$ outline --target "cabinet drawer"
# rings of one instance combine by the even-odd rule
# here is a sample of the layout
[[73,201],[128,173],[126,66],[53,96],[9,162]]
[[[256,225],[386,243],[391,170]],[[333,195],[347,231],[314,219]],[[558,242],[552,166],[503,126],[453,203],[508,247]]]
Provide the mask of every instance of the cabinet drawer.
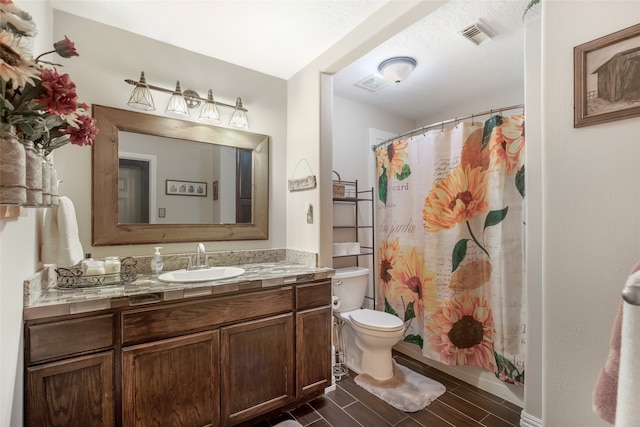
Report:
[[331,284],[330,280],[317,283],[304,284],[296,286],[296,304],[297,310],[302,310],[315,307],[327,305],[331,304],[332,294]]
[[207,300],[185,302],[162,307],[133,310],[122,313],[122,338],[123,344],[138,342],[173,336],[190,331],[202,330],[220,325],[284,312],[293,310],[293,300],[292,287],[242,295],[223,297]]
[[49,323],[36,324],[27,326],[28,330],[29,362],[37,362],[69,355],[80,354],[110,347],[114,345],[114,314],[109,314],[78,318]]

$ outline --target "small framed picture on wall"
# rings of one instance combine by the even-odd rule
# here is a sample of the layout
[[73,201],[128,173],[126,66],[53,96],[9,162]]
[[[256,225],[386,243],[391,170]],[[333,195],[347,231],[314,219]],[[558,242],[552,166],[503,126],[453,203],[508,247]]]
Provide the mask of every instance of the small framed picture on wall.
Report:
[[175,180],[166,180],[166,195],[177,195],[192,196],[207,197],[207,182],[198,182]]

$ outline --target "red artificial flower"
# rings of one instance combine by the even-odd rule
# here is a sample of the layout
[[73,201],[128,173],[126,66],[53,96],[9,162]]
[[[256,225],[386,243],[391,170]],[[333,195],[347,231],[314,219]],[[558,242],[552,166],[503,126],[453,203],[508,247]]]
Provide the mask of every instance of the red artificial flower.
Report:
[[58,116],[75,112],[78,107],[76,88],[75,83],[72,82],[68,74],[59,75],[55,69],[44,69],[41,75],[41,84],[44,91],[42,95],[34,101],[46,107],[48,113],[53,114]]
[[80,115],[77,117],[78,121],[78,127],[68,126],[64,132],[70,136],[70,143],[81,146],[88,145],[92,145],[94,139],[98,132],[96,125],[96,119],[90,117],[85,115]]
[[64,58],[69,58],[73,56],[79,56],[72,41],[68,39],[66,35],[64,39],[57,42],[53,45],[56,53]]

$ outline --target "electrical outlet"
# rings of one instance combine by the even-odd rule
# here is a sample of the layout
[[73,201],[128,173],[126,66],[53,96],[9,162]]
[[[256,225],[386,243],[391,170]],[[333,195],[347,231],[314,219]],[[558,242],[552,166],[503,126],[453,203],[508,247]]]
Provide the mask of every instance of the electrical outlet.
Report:
[[306,202],[305,208],[306,212],[306,217],[308,225],[313,223],[313,206],[309,203],[311,202]]

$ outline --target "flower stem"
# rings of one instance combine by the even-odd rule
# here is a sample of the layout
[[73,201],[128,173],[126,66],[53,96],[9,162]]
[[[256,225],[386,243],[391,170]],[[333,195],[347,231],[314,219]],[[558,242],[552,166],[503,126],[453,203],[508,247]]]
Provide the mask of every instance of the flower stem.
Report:
[[472,231],[469,221],[466,221],[467,227],[472,238],[474,242],[478,245],[480,249],[486,253],[489,258],[490,258],[490,256],[486,249],[479,243]]
[[41,54],[35,58],[35,62],[38,62],[39,60],[42,56],[56,52],[55,50],[50,50],[52,51],[45,52]]

